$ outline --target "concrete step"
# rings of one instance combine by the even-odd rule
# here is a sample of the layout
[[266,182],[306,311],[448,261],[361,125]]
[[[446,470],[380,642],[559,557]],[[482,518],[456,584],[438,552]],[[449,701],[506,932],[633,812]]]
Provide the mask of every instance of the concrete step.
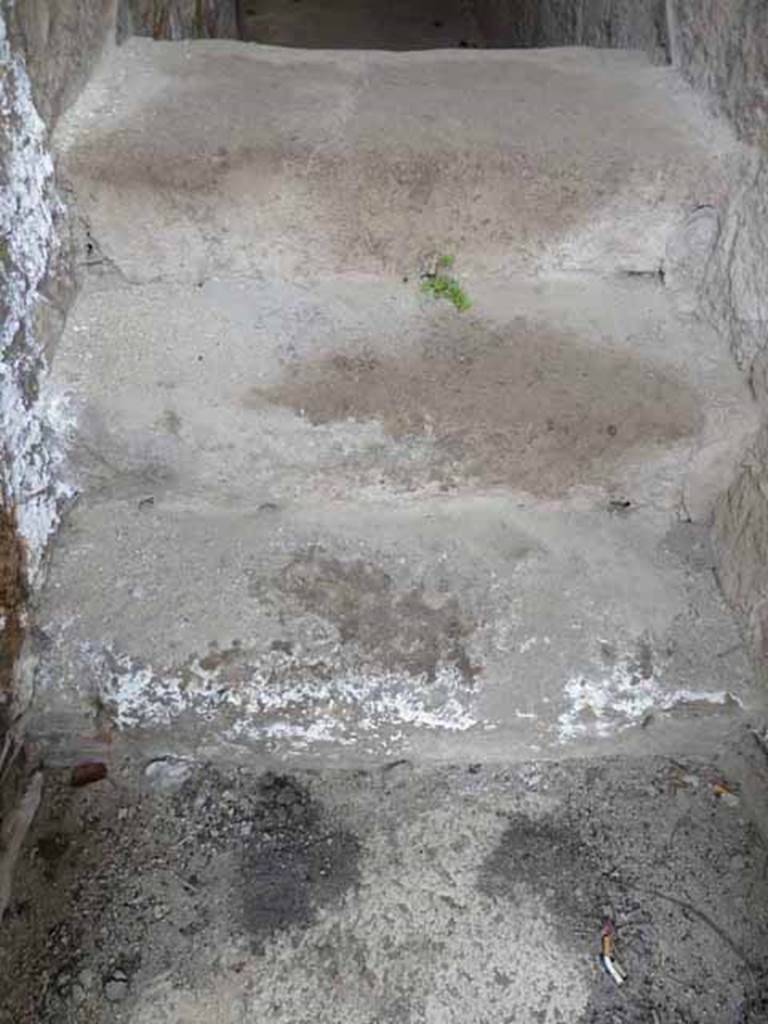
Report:
[[716,337],[679,317],[666,290],[648,279],[569,278],[499,283],[467,278],[476,305],[463,315],[400,280],[232,281],[131,285],[109,272],[92,278],[79,296],[55,363],[53,387],[67,396],[76,421],[68,460],[83,493],[57,543],[41,608],[35,731],[66,760],[133,734],[154,748],[204,756],[350,764],[397,758],[508,759],[622,749],[701,750],[759,704],[735,627],[717,592],[704,522],[724,469],[752,427],[738,373]]
[[[742,382],[720,340],[690,317],[690,289],[712,225],[701,211],[726,173],[732,143],[718,135],[668,69],[651,67],[638,54],[573,50],[493,53],[313,53],[216,42],[180,45],[134,40],[110,56],[57,133],[59,156],[87,222],[86,280],[54,364],[53,391],[67,394],[74,420],[68,466],[82,493],[58,542],[38,614],[36,731],[63,760],[132,737],[153,748],[216,757],[353,764],[397,758],[512,759],[594,751],[704,749],[759,704],[734,624],[717,594],[705,526],[713,498],[753,426]],[[421,292],[420,269],[439,253],[452,253],[472,310],[462,312]]]
[[467,272],[528,274],[560,266],[604,272],[660,270],[671,229],[694,209],[718,202],[733,139],[707,119],[671,68],[650,66],[643,54],[575,49],[393,53],[304,51],[225,42],[161,43],[135,39],[108,55],[96,77],[56,131],[61,171],[74,182],[80,205],[105,253],[131,281],[200,280],[213,274],[315,277],[323,274],[413,272],[432,251],[451,252]]

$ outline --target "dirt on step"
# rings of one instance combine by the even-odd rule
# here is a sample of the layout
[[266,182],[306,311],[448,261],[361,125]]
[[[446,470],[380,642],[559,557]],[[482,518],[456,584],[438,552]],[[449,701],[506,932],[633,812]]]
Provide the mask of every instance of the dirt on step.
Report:
[[416,351],[398,356],[376,354],[376,346],[362,344],[358,352],[338,352],[314,361],[291,365],[283,380],[272,388],[252,390],[250,401],[267,401],[294,409],[318,425],[347,420],[380,421],[388,434],[397,441],[422,440],[430,443],[430,477],[446,483],[466,482],[513,486],[544,497],[563,493],[576,483],[602,482],[622,455],[639,446],[671,444],[696,432],[700,419],[698,395],[666,369],[625,351],[587,347],[577,337],[523,321],[510,331],[496,334],[469,318],[427,337]]
[[278,933],[292,927],[308,927],[316,920],[317,908],[338,902],[346,891],[358,884],[360,847],[358,839],[353,833],[329,824],[319,803],[311,797],[310,791],[292,776],[267,774],[259,785],[261,800],[255,805],[252,836],[245,846],[242,857],[242,886],[235,897],[235,911],[239,912],[257,950]]
[[298,603],[304,610],[318,615],[337,626],[342,644],[354,644],[389,670],[424,677],[430,682],[434,681],[441,666],[448,665],[456,669],[464,681],[471,684],[480,667],[472,664],[465,645],[477,625],[460,605],[455,594],[428,595],[419,586],[401,590],[383,569],[360,560],[343,562],[312,548],[298,553],[282,572],[277,582],[278,589]]

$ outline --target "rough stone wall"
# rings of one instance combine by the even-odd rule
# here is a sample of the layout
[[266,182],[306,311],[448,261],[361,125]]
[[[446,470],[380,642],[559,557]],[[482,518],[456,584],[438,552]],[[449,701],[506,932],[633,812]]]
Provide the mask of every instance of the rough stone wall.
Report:
[[46,390],[47,367],[75,291],[75,271],[70,235],[70,219],[56,189],[48,131],[67,104],[75,98],[115,28],[115,0],[0,0],[0,252],[0,446],[0,716],[8,718],[20,671],[19,660],[26,623],[25,598],[40,579],[47,542],[58,521],[59,508],[67,490],[57,477],[58,437],[66,425],[66,413]]
[[701,295],[704,312],[728,336],[734,356],[749,377],[756,400],[768,402],[768,169],[768,3],[764,0],[668,0],[673,58],[685,77],[704,95],[715,112],[726,115],[749,148],[726,207],[720,213],[718,242],[712,254]]
[[746,621],[758,670],[768,683],[768,417],[750,449],[744,456],[734,480],[721,497],[715,510],[715,530],[719,560],[719,574],[724,591]]
[[749,379],[754,399],[762,406],[764,425],[734,471],[734,477],[716,505],[714,523],[721,583],[726,594],[743,617],[752,640],[758,668],[768,683],[768,3],[764,0],[668,0],[672,57],[684,75],[705,97],[714,110],[728,117],[749,148],[736,176],[738,183],[719,215],[717,240],[707,265],[700,292],[701,312],[728,338],[734,357]]
[[62,329],[75,286],[69,217],[55,187],[53,162],[49,149],[48,129],[84,83],[114,28],[115,0],[0,0],[0,920],[9,897],[13,864],[40,796],[40,773],[27,778],[23,751],[24,711],[29,698],[33,664],[24,642],[29,626],[28,599],[41,580],[48,542],[57,525],[62,502],[68,493],[58,474],[59,439],[66,426],[66,413],[46,389],[48,360]]
[[0,172],[4,186],[0,198],[0,315],[0,436],[1,440],[0,487],[3,507],[0,556],[5,568],[2,594],[0,650],[5,656],[7,678],[10,670],[11,652],[17,651],[22,579],[32,586],[38,577],[47,540],[55,525],[61,495],[55,472],[54,422],[56,414],[45,391],[46,343],[63,325],[62,293],[66,288],[49,286],[66,264],[60,229],[65,213],[53,185],[53,161],[47,148],[47,130],[35,106],[24,59],[8,42],[5,17],[0,12],[0,33],[5,41],[0,80]]
[[720,577],[724,592],[743,616],[753,641],[758,668],[768,684],[768,152],[756,152],[744,169],[744,186],[733,196],[723,216],[718,244],[706,277],[702,297],[703,310],[729,338],[734,356],[747,374],[755,400],[762,406],[763,426],[736,469],[734,478],[716,505],[714,523]]
[[88,78],[109,36],[114,33],[116,0],[17,0],[11,7],[13,15],[12,31],[15,46],[25,54],[27,70],[31,81],[35,105],[41,117],[50,126],[77,94]]
[[[55,186],[47,129],[81,86],[113,26],[114,0],[0,0],[0,782],[12,783],[0,786],[0,824],[10,812],[19,772],[24,710],[32,667],[23,645],[29,625],[27,599],[41,580],[48,541],[58,523],[61,505],[68,493],[58,474],[59,439],[66,426],[66,412],[47,390],[47,363],[62,329],[75,286],[68,216]],[[0,875],[8,869],[0,850]]]
[[208,38],[240,38],[236,0],[121,0],[119,15],[120,37],[133,34],[153,37],[157,39]]
[[480,28],[489,45],[496,47],[531,47],[569,45],[643,49],[657,59],[664,59],[667,51],[667,20],[664,0],[475,0],[474,7]]
[[765,143],[768,126],[768,4],[763,0],[668,0],[673,59],[694,86],[707,94],[716,108],[733,122],[742,138]]

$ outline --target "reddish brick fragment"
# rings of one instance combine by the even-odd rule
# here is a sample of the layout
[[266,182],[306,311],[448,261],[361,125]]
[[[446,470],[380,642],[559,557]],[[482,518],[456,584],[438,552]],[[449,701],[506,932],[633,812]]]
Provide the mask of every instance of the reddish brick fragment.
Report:
[[104,779],[107,775],[107,766],[102,762],[91,761],[78,764],[73,767],[71,775],[71,785],[77,787],[87,785]]

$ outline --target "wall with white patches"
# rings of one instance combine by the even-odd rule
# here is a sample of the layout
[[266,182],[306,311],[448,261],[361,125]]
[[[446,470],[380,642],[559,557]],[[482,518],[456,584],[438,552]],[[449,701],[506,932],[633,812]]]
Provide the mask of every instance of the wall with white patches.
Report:
[[26,546],[29,581],[37,581],[46,544],[57,522],[59,505],[65,490],[56,473],[60,411],[46,391],[46,329],[59,321],[46,315],[50,303],[45,286],[51,270],[62,257],[64,209],[55,189],[53,163],[48,147],[47,128],[36,110],[24,59],[8,42],[6,17],[0,13],[0,128],[0,174],[4,183],[0,196],[0,234],[2,241],[0,268],[0,299],[3,315],[0,332],[0,425],[2,440],[0,479],[4,504],[15,511],[17,526]]

